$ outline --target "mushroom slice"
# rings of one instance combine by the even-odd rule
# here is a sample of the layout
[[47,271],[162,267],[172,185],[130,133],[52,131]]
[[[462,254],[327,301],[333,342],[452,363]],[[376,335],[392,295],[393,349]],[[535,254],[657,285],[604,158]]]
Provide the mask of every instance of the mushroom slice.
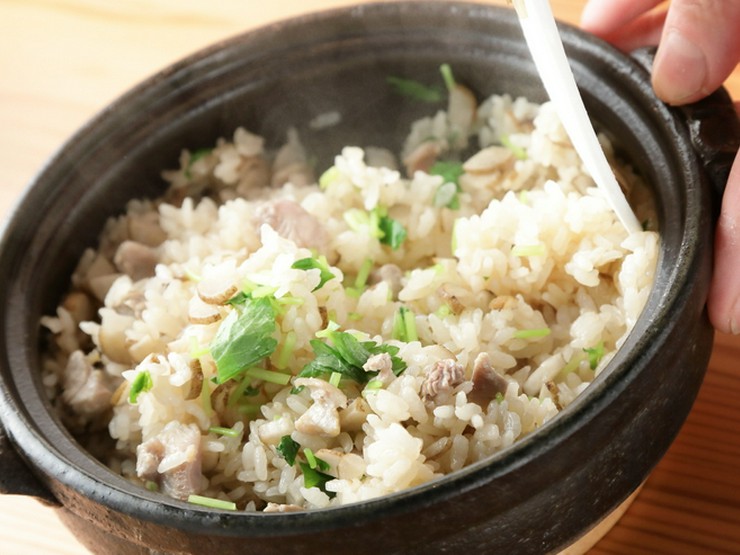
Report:
[[451,124],[467,129],[473,123],[477,109],[477,100],[471,90],[460,84],[456,84],[449,92],[448,103],[448,117]]
[[221,318],[221,314],[218,308],[212,304],[208,304],[202,300],[200,296],[196,295],[190,298],[188,309],[188,318],[191,323],[196,324],[202,324],[207,325],[219,321]]
[[411,178],[418,171],[428,172],[432,166],[437,160],[442,150],[440,145],[434,141],[426,141],[419,145],[404,158],[404,163],[407,175]]
[[513,159],[513,154],[511,150],[505,147],[493,145],[485,148],[476,153],[463,164],[463,168],[467,173],[474,174],[485,174],[493,172],[499,169]]
[[98,333],[98,339],[101,352],[111,360],[118,363],[125,364],[133,363],[133,359],[129,351],[129,341],[126,336],[126,332],[133,324],[134,318],[127,315],[121,315],[112,309],[104,308],[100,310],[101,322]]
[[484,408],[495,398],[497,394],[505,394],[509,383],[509,380],[495,370],[491,365],[489,354],[485,352],[481,352],[475,359],[471,380],[473,385],[472,389],[468,395],[468,400],[479,405]]
[[234,296],[238,291],[238,287],[230,276],[214,276],[203,280],[198,283],[196,287],[197,294],[203,302],[212,305],[222,305]]

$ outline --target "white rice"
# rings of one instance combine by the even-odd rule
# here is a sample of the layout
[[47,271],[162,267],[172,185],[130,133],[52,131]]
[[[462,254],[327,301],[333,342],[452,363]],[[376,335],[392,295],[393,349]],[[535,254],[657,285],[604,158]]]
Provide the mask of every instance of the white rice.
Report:
[[[582,167],[550,105],[537,106],[521,98],[494,96],[482,103],[467,134],[452,141],[449,117],[444,111],[414,124],[404,150],[405,156],[433,136],[448,154],[476,138],[481,148],[504,143],[527,152],[487,172],[465,173],[460,179],[459,208],[435,207],[435,193],[445,180],[421,171],[404,178],[387,151],[373,149],[370,157],[391,167],[370,166],[363,149],[347,146],[337,156],[324,189],[315,184],[304,148],[294,132],[279,153],[267,152],[263,139],[241,128],[200,157],[185,150],[179,169],[163,173],[172,186],[163,201],[131,201],[127,214],[109,221],[97,252],[87,251],[72,279],[73,287],[55,315],[42,319],[54,339],[45,359],[44,383],[70,428],[84,436],[102,422],[116,445],[102,457],[111,468],[137,482],[137,446],[160,435],[171,422],[198,427],[201,445],[164,455],[156,471],[174,470],[198,455],[202,479],[191,493],[234,502],[240,510],[261,510],[270,502],[284,509],[310,509],[363,501],[424,483],[497,453],[543,425],[576,398],[612,358],[639,316],[651,288],[659,245],[656,231],[627,234]],[[350,418],[351,408],[338,408],[341,426],[336,434],[308,434],[295,424],[316,403],[311,390],[251,381],[259,394],[239,400],[242,413],[229,408],[213,380],[217,368],[209,347],[232,306],[219,303],[213,323],[194,323],[193,311],[213,309],[199,297],[198,288],[220,281],[268,289],[282,307],[274,336],[279,344],[267,367],[296,376],[315,356],[310,344],[330,324],[368,340],[396,346],[407,369],[377,389],[343,379],[339,388],[349,404],[363,409]],[[319,288],[320,272],[292,268],[295,262],[315,254],[259,220],[260,209],[279,198],[296,202],[320,224],[328,238],[323,250],[333,276]],[[93,409],[77,406],[70,391],[68,358],[81,349],[88,364],[110,388],[107,405]],[[157,256],[154,274],[137,280],[122,274],[116,254],[124,240],[143,241],[137,225],[152,221],[158,238],[147,246]],[[396,251],[365,230],[348,224],[347,211],[371,211],[380,205],[407,230],[407,237]],[[474,359],[486,352],[494,369],[509,382],[504,391],[482,404],[469,400]],[[431,401],[422,394],[425,380],[438,360],[454,359],[464,371],[464,380]],[[356,276],[368,259],[375,269],[390,263],[401,268],[400,291],[386,280],[353,292]],[[299,462],[309,461],[307,450],[330,463],[329,481],[321,487],[306,487]],[[393,338],[394,321],[402,305],[411,311],[419,339],[407,342]],[[295,464],[289,464],[276,448],[286,435],[301,446]],[[130,403],[131,386],[146,371],[153,384]],[[592,367],[587,354],[602,344],[604,351]],[[233,437],[222,434],[213,427],[231,427]],[[204,186],[209,196],[197,199]]]

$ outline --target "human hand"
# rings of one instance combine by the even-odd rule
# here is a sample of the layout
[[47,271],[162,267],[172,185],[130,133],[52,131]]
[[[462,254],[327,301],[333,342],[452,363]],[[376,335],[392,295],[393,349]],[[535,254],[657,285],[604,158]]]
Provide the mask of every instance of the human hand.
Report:
[[[674,0],[665,8],[663,0],[588,0],[583,12],[581,22],[583,28],[627,51],[646,45],[658,45],[652,72],[652,83],[658,97],[672,105],[681,105],[699,100],[717,89],[737,66],[740,55],[740,2],[736,0]],[[740,154],[737,155],[723,197],[721,211],[715,235],[714,269],[708,302],[709,317],[717,330],[740,335]],[[735,104],[740,114],[740,103]]]

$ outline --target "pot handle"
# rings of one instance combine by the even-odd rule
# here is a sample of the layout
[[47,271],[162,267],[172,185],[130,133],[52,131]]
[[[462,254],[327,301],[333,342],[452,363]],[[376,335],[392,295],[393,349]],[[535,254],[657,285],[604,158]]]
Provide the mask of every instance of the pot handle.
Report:
[[13,446],[1,422],[0,425],[0,494],[21,495],[33,497],[47,506],[60,506],[59,502],[31,471]]
[[[721,200],[731,169],[740,147],[740,120],[729,93],[722,87],[702,100],[688,105],[672,108],[675,114],[685,123],[693,146],[704,168],[717,200]],[[636,50],[630,55],[650,73],[656,49],[652,47]]]

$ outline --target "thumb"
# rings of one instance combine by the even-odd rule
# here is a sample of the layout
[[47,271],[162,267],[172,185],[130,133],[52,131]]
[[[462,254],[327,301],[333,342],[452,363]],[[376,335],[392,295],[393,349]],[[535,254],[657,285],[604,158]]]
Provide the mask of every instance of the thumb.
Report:
[[696,101],[706,96],[718,88],[735,67],[740,56],[740,1],[700,0],[674,0],[669,9],[653,69],[653,85],[658,96],[667,103],[677,105]]

